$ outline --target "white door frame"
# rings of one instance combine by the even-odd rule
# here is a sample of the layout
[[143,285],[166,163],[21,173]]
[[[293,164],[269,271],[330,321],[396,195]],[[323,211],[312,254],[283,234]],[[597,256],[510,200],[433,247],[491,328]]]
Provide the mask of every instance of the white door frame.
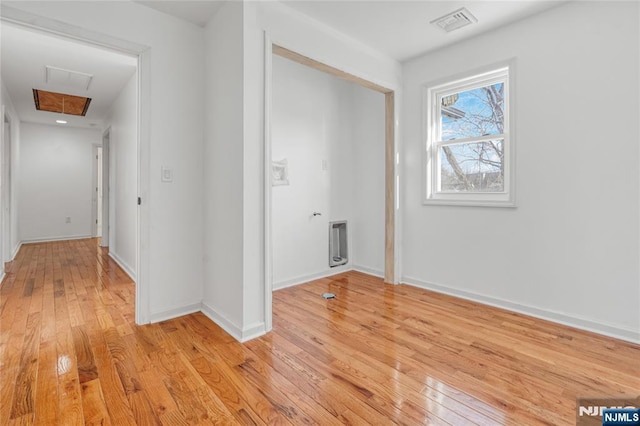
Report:
[[11,245],[12,239],[12,210],[12,188],[13,168],[11,163],[12,159],[12,125],[11,127],[12,118],[3,104],[1,112],[2,114],[2,143],[0,156],[2,163],[0,169],[2,174],[1,178],[2,182],[1,204],[2,208],[1,214],[1,226],[0,233],[2,233],[2,238],[0,252],[0,260],[3,264],[2,270],[4,271],[4,263],[12,260],[12,249]]
[[151,108],[150,85],[150,57],[151,51],[150,47],[128,40],[111,36],[34,14],[7,6],[2,4],[0,20],[4,23],[9,23],[56,36],[82,42],[88,45],[112,50],[124,54],[137,57],[138,101],[137,123],[138,133],[137,143],[138,155],[138,196],[144,201],[138,206],[137,215],[136,257],[138,268],[136,276],[135,319],[137,324],[149,324],[149,298],[150,294],[149,283],[150,264],[149,259],[150,223],[149,199],[150,195],[150,112]]
[[103,159],[102,155],[103,151],[102,144],[97,146],[97,177],[96,175],[97,183],[97,203],[96,207],[97,211],[96,220],[96,236],[101,238],[102,234],[102,227],[103,223],[102,216],[102,207],[104,192],[104,184],[102,176],[103,174]]
[[102,181],[103,185],[102,198],[102,224],[101,247],[109,247],[110,243],[110,136],[111,128],[109,127],[103,132],[102,139]]
[[99,196],[98,185],[99,180],[98,177],[98,172],[100,168],[98,166],[99,157],[98,152],[100,145],[94,143],[92,146],[92,204],[91,227],[92,232],[91,233],[92,237],[101,237],[97,233],[98,211],[98,194]]
[[0,105],[0,114],[2,114],[2,123],[0,126],[1,135],[0,136],[0,283],[4,276],[5,243],[6,235],[4,231],[5,227],[4,200],[5,187],[4,176],[4,146],[6,142],[5,139],[5,109],[5,105]]

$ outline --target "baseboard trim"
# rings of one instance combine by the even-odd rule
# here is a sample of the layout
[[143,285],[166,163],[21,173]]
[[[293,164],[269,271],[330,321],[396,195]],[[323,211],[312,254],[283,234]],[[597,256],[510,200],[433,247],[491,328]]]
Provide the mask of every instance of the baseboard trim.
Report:
[[634,330],[597,322],[583,318],[568,315],[549,310],[537,308],[532,306],[522,304],[453,288],[444,285],[429,283],[415,278],[407,277],[402,277],[401,283],[428,290],[496,307],[575,328],[630,342],[640,344],[640,330]]
[[384,278],[384,271],[359,265],[353,265],[353,270],[356,271],[369,275],[374,276],[380,278]]
[[201,308],[201,303],[194,303],[181,307],[155,313],[150,314],[149,319],[150,323],[155,323],[167,320],[194,313],[199,312]]
[[4,270],[4,268],[0,274],[0,288],[4,283],[4,279],[6,275]]
[[22,246],[23,242],[21,240],[16,246],[13,251],[12,253],[11,260],[14,260]]
[[202,304],[201,312],[235,339],[241,343],[243,343],[266,334],[265,322],[259,322],[243,327],[242,329],[223,315],[218,313],[204,302]]
[[93,237],[89,234],[85,235],[81,235],[59,236],[53,237],[37,238],[33,238],[23,239],[20,244],[20,247],[22,244],[39,243],[54,242],[68,240],[89,239]]
[[217,312],[212,308],[203,302],[201,308],[202,313],[219,326],[225,331],[237,340],[242,342],[242,329],[230,320]]
[[136,282],[137,276],[129,265],[126,264],[115,252],[109,251],[109,257],[116,262],[125,273],[130,277],[132,281]]
[[278,282],[273,282],[273,291],[279,290],[309,282],[315,280],[325,278],[336,275],[353,270],[354,269],[350,264],[346,264],[332,268],[328,270],[323,271]]
[[264,322],[258,322],[243,328],[241,343],[247,342],[248,341],[259,337],[267,333],[266,328]]

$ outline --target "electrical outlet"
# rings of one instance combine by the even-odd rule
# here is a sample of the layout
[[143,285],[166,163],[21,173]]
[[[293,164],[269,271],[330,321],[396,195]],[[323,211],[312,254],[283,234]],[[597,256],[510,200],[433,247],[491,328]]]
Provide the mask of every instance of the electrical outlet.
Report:
[[65,223],[71,223],[71,217],[66,217],[65,219]]

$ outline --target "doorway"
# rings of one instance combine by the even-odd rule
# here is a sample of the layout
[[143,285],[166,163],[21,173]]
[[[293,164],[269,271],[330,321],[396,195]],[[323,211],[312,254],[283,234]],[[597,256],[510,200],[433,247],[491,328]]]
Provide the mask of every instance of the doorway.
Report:
[[[67,24],[41,16],[18,10],[7,8],[0,17],[3,24],[6,22],[29,31],[34,31],[60,38],[72,40],[100,50],[109,50],[135,58],[137,63],[136,92],[137,101],[134,121],[137,127],[135,134],[135,150],[137,154],[133,174],[138,182],[127,187],[137,195],[148,196],[150,187],[149,174],[150,138],[150,73],[151,63],[150,48],[144,45]],[[135,207],[132,223],[134,224],[129,233],[135,240],[133,254],[137,268],[135,276],[135,319],[137,324],[149,324],[149,303],[148,278],[150,269],[148,251],[149,243],[149,206],[148,199],[144,197],[145,203],[138,202]],[[105,203],[102,203],[102,235],[108,236],[109,230],[107,225],[109,218],[104,215]],[[102,168],[104,188],[102,200],[108,199],[108,190],[104,176],[106,167]],[[103,151],[103,165],[107,156],[107,152]],[[90,228],[92,234],[96,218]]]
[[[352,270],[384,276],[384,95],[365,87],[279,56],[274,56],[272,62],[271,152],[275,179],[272,184],[272,256],[273,290],[280,289]],[[285,176],[277,176],[276,170]]]
[[317,70],[322,71],[380,93],[384,94],[384,269],[383,274],[385,283],[398,284],[397,252],[396,246],[398,219],[396,213],[399,203],[397,197],[397,167],[398,159],[395,135],[396,131],[395,120],[395,94],[394,90],[384,87],[315,60],[283,47],[267,41],[267,50],[265,68],[267,74],[265,92],[266,103],[265,112],[265,246],[265,322],[267,331],[272,328],[273,255],[272,202],[272,144],[271,140],[273,57],[279,56]]

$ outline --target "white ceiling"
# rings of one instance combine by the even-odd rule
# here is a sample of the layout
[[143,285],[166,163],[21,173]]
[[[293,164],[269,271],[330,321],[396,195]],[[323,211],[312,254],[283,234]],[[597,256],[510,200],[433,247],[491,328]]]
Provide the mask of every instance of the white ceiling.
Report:
[[[386,55],[400,61],[404,61],[426,52],[431,51],[521,19],[567,2],[566,1],[524,0],[504,0],[494,1],[472,0],[462,1],[448,0],[444,1],[424,0],[334,0],[282,0],[285,5],[361,42]],[[137,2],[204,27],[225,1],[204,0],[196,1],[170,1],[157,0]],[[465,6],[478,19],[477,23],[449,33],[445,32],[429,22]]]
[[[288,6],[325,24],[399,61],[403,61],[429,51],[435,50],[445,46],[507,24],[558,5],[565,2],[553,1],[481,1],[477,0],[463,1],[433,1],[429,0],[397,1],[303,1],[284,1]],[[447,33],[430,22],[465,6],[479,20],[475,24]]]
[[[67,126],[80,127],[99,127],[118,95],[136,71],[137,63],[136,58],[69,40],[11,25],[3,22],[0,27],[1,43],[0,71],[5,85],[21,120],[54,125],[56,119],[68,120]],[[81,117],[36,110],[32,93],[33,88],[92,98],[86,117]],[[88,90],[79,89],[59,84],[47,83],[45,79],[45,65],[94,75]]]
[[204,27],[220,8],[225,1],[219,0],[151,0],[144,1],[142,0],[132,0],[135,2],[173,16],[196,24],[202,27]]

